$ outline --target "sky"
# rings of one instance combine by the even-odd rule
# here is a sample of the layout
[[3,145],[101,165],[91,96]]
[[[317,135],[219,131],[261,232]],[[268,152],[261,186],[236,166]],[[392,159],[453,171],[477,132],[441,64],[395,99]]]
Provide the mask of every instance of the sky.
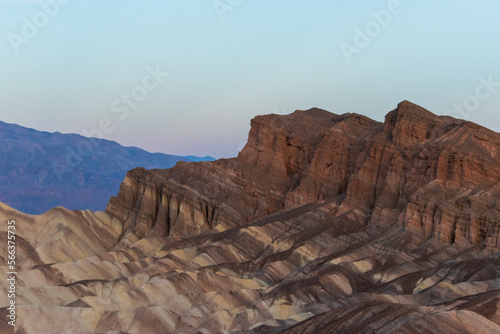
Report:
[[478,123],[500,132],[500,88],[500,2],[492,0],[467,1],[393,0],[386,1],[210,0],[47,0],[0,0],[0,120],[44,131],[86,134],[116,141],[125,146],[137,146],[149,151],[183,155],[212,156],[218,158],[236,156],[246,141],[251,119],[257,115],[276,113],[281,114],[317,107],[339,114],[355,112],[380,121],[403,100],[409,100],[437,114],[447,114]]

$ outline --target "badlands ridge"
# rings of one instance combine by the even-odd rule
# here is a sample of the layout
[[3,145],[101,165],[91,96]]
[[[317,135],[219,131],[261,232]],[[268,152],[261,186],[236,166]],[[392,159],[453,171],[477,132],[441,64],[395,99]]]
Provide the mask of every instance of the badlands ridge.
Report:
[[[336,115],[316,108],[287,115],[266,115],[253,118],[247,144],[236,158],[192,163],[178,162],[174,168],[163,170],[133,169],[127,174],[116,197],[111,198],[105,212],[71,211],[59,207],[39,216],[26,215],[0,203],[0,221],[15,220],[17,225],[18,303],[16,333],[430,333],[500,333],[500,135],[471,122],[435,114],[404,100],[381,123],[357,114]],[[7,311],[6,282],[2,280],[1,314]],[[11,330],[3,315],[0,320],[0,332]],[[6,240],[7,223],[0,226],[1,240]],[[5,252],[0,253],[0,260],[6,264]]]

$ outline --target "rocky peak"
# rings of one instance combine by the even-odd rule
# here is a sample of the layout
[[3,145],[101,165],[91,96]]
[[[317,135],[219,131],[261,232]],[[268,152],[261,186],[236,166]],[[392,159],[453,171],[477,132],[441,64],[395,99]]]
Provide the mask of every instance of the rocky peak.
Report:
[[[364,223],[387,228],[400,225],[418,230],[428,237],[437,236],[443,241],[451,243],[459,238],[474,242],[481,242],[489,236],[495,240],[498,232],[492,225],[481,225],[482,233],[478,232],[479,226],[471,221],[487,222],[498,216],[498,212],[486,210],[497,206],[484,186],[498,187],[500,172],[498,135],[480,127],[467,127],[464,122],[448,117],[440,117],[407,101],[403,101],[387,115],[384,125],[358,114],[336,115],[320,109],[299,110],[289,115],[268,115],[255,117],[252,121],[247,144],[236,158],[209,162],[182,164],[168,170],[133,170],[127,177],[117,197],[111,199],[107,211],[125,221],[132,240],[149,235],[169,235],[181,238],[195,235],[214,228],[225,229],[241,225],[274,212],[317,202],[330,201],[337,203],[339,212],[357,211]],[[472,192],[478,199],[471,202],[465,200]],[[466,210],[462,207],[463,203],[468,203]]]
[[396,109],[388,113],[385,118],[384,131],[395,144],[400,145],[412,145],[421,143],[442,133],[443,123],[447,123],[444,118],[438,116],[423,108],[408,101],[404,101],[399,103]]
[[[195,163],[179,162],[174,168],[162,170],[134,169],[128,173],[117,196],[111,199],[105,213],[79,212],[57,209],[39,217],[23,215],[0,204],[0,221],[16,220],[17,259],[20,283],[19,332],[160,333],[261,333],[414,332],[416,327],[428,333],[499,333],[500,239],[500,135],[472,123],[438,116],[405,101],[388,115],[385,125],[356,114],[337,115],[316,109],[280,116],[276,115],[258,116],[252,122],[248,143],[237,158]],[[0,332],[8,326],[0,320]],[[0,230],[6,235],[7,223]]]

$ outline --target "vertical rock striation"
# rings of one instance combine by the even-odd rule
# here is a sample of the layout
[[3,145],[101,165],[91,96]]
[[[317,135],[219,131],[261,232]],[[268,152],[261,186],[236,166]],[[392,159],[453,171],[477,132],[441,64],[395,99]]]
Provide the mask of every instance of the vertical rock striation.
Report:
[[499,215],[497,200],[500,189],[500,135],[472,123],[444,116],[438,116],[406,100],[387,115],[383,124],[357,114],[336,115],[317,108],[282,116],[274,115],[258,116],[252,120],[248,141],[237,158],[188,164],[180,162],[170,170],[152,170],[136,169],[128,173],[117,196],[111,199],[106,212],[125,222],[126,239],[135,241],[145,236],[168,235],[177,238],[191,237],[215,228],[220,231],[243,224],[276,211],[300,206],[317,201],[335,200],[339,202],[339,213],[355,210],[362,212],[367,224],[384,228],[402,226],[447,243],[466,241],[476,244],[487,240],[488,246],[498,247],[498,229],[496,225]]
[[[405,100],[380,123],[358,114],[335,115],[318,108],[286,115],[263,115],[253,118],[247,144],[236,158],[194,163],[180,162],[168,171],[137,168],[128,172],[116,197],[111,199],[105,212],[73,211],[57,208],[39,216],[24,215],[0,203],[0,221],[16,220],[17,236],[17,333],[396,333],[500,333],[500,249],[498,240],[500,219],[500,135],[470,122],[436,115]],[[5,313],[8,301],[0,298],[0,309]],[[10,328],[1,317],[0,332]],[[6,224],[1,224],[0,237],[6,237]],[[0,286],[6,292],[6,280]]]

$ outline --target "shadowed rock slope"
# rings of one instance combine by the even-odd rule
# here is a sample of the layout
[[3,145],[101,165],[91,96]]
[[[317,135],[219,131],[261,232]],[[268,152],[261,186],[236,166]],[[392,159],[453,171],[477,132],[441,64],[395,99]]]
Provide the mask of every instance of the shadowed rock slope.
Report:
[[[2,204],[0,214],[3,221],[15,219],[18,227],[18,333],[221,333],[500,333],[500,260],[499,256],[500,192],[500,135],[470,122],[436,115],[405,100],[387,115],[383,124],[356,114],[336,115],[316,108],[283,116],[271,115],[254,117],[247,145],[236,158],[211,162],[181,163],[168,170],[134,169],[128,173],[117,196],[111,199],[105,212],[71,211],[57,208],[41,216],[27,216]],[[8,300],[0,299],[4,311]],[[6,224],[1,227],[4,241]]]

